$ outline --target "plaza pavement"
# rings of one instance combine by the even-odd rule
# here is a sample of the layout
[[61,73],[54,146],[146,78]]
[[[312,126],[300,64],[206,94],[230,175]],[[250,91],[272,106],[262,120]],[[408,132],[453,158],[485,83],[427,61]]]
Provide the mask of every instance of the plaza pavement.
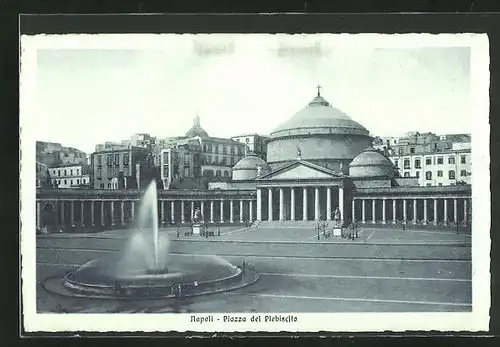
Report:
[[251,286],[232,292],[187,299],[177,302],[166,300],[125,301],[113,300],[96,300],[61,297],[47,292],[42,285],[48,277],[60,276],[91,259],[115,260],[126,242],[129,232],[124,230],[108,231],[95,234],[61,234],[40,236],[37,240],[37,305],[39,311],[72,312],[168,312],[179,310],[190,312],[378,312],[423,311],[471,311],[471,275],[470,236],[446,231],[432,231],[420,230],[404,231],[388,228],[364,228],[360,238],[353,241],[341,239],[313,240],[314,230],[299,228],[266,229],[265,228],[221,227],[221,235],[207,239],[194,236],[176,238],[176,228],[161,229],[161,233],[170,234],[172,252],[178,254],[216,254],[239,266],[243,259],[253,264],[261,279]]

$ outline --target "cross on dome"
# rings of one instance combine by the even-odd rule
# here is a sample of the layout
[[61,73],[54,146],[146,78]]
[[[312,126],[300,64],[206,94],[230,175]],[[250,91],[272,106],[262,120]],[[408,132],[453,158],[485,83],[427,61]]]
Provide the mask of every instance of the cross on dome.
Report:
[[319,84],[316,88],[317,88],[318,92],[317,96],[318,94],[318,98],[320,96],[320,92],[322,88]]

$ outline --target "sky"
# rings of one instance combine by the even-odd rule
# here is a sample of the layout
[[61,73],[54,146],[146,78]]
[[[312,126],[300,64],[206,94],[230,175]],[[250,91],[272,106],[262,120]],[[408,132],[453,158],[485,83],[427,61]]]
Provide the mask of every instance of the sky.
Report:
[[40,122],[36,140],[56,142],[90,153],[99,142],[125,140],[135,133],[149,133],[154,136],[165,137],[183,135],[190,127],[196,114],[200,115],[202,127],[212,136],[227,137],[245,133],[268,133],[292,116],[314,98],[320,84],[322,96],[332,104],[366,127],[373,136],[398,136],[410,131],[445,133],[468,132],[473,123],[470,101],[470,48],[463,47],[378,48],[374,45],[352,47],[335,44],[312,35],[298,39],[251,36],[223,36],[165,35],[161,39],[162,45],[155,47],[121,48],[86,46],[39,49],[37,54],[35,119]]

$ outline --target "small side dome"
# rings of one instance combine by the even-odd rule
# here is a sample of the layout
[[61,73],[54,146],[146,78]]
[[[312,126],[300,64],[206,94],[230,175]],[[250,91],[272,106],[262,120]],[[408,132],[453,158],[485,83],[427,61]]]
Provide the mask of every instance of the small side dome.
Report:
[[373,148],[369,147],[353,159],[349,166],[349,175],[352,177],[377,177],[392,178],[394,174],[394,166],[392,162],[387,158],[379,152]]
[[239,161],[233,166],[232,171],[232,180],[250,180],[254,179],[259,176],[270,171],[270,167],[264,160],[259,157],[255,156],[246,156]]

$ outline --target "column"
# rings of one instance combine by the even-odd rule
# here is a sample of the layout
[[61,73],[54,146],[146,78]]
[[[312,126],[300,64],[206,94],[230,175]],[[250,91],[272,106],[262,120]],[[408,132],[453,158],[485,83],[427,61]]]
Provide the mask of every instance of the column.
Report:
[[100,203],[101,220],[101,225],[103,226],[105,225],[104,216],[104,202],[102,199]]
[[94,211],[95,207],[94,205],[95,201],[93,200],[90,202],[91,206],[91,226],[93,227],[95,223],[94,218]]
[[214,200],[210,201],[210,223],[214,223],[214,201],[212,201]]
[[458,222],[457,209],[457,200],[455,197],[454,202],[454,222],[456,223]]
[[203,222],[205,222],[204,207],[204,201],[201,201],[200,206],[201,214]]
[[194,218],[194,201],[191,201],[191,207],[190,212],[191,210],[190,214],[191,212],[191,222]]
[[37,201],[36,204],[36,225],[37,229],[41,229],[41,202]]
[[446,197],[443,201],[444,205],[444,219],[443,217],[444,221],[444,225],[447,226],[448,224],[448,216],[447,205],[447,201]]
[[291,211],[290,220],[293,221],[295,220],[295,191],[293,187],[292,187],[290,191],[291,197],[290,195],[291,203]]
[[339,187],[338,194],[339,206],[340,216],[340,220],[343,225],[344,217],[344,191],[343,187]]
[[185,201],[183,200],[180,201],[181,205],[181,223],[185,223]]
[[165,202],[163,199],[161,202],[161,224],[164,225],[165,223]]
[[134,220],[135,216],[135,201],[131,201],[131,219]]
[[371,199],[372,205],[372,223],[375,224],[376,222],[376,199]]
[[353,198],[352,203],[352,222],[356,222],[355,207],[355,201]]
[[435,197],[433,200],[433,211],[434,217],[433,224],[436,225],[438,224],[437,207],[437,200]]
[[464,198],[463,215],[463,222],[465,226],[467,224],[468,214],[467,205],[468,203],[467,198]]
[[326,220],[331,220],[332,215],[331,204],[331,187],[327,187],[327,199]]
[[224,223],[224,202],[222,199],[220,202],[220,222],[223,223]]
[[114,226],[115,224],[114,206],[114,201],[110,201],[111,213],[111,225]]
[[230,223],[233,223],[234,221],[234,215],[233,204],[233,200],[230,200]]
[[319,189],[317,186],[315,189],[315,220],[319,220]]
[[63,225],[64,227],[65,221],[65,205],[64,201],[61,201],[61,225]]
[[308,219],[307,212],[307,189],[305,186],[303,189],[303,220],[307,220]]
[[273,220],[273,214],[272,197],[272,188],[268,188],[268,220],[271,221]]
[[239,204],[239,208],[240,222],[243,222],[243,200],[240,200]]
[[279,220],[282,221],[284,220],[284,193],[283,188],[279,188]]
[[365,203],[365,199],[360,200],[362,201],[362,223],[366,223],[366,216]]
[[397,223],[396,203],[396,199],[393,199],[392,201],[393,219],[392,223],[395,224]]
[[427,199],[425,199],[423,200],[424,204],[424,219],[423,224],[426,225],[427,225],[428,218],[427,217]]
[[253,200],[250,200],[249,203],[249,221],[252,222],[253,222]]
[[80,212],[80,223],[83,228],[85,226],[84,219],[84,201],[81,201]]
[[385,224],[386,222],[386,201],[385,197],[382,201],[382,223]]
[[124,202],[122,199],[120,207],[121,217],[120,215],[121,219],[121,224],[123,225],[125,224],[124,215]]
[[407,220],[407,200],[405,199],[403,199],[403,223],[406,224]]
[[74,209],[74,200],[71,200],[70,209],[71,226],[74,227],[75,227]]
[[417,224],[418,219],[417,212],[417,199],[413,199],[413,224]]
[[257,207],[257,220],[260,221],[262,220],[262,191],[259,187],[257,190],[257,203],[256,201]]
[[171,223],[175,223],[175,202],[173,199],[171,202],[170,200],[171,216]]

